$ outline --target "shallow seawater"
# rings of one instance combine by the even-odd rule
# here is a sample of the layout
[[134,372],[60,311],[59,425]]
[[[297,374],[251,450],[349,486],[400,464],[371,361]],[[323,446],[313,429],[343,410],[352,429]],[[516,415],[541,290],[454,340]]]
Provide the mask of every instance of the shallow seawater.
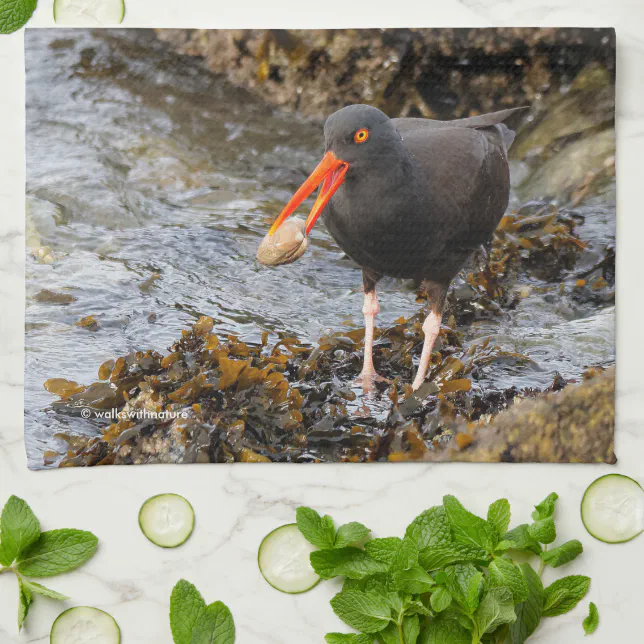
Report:
[[[164,351],[200,314],[213,317],[216,333],[233,333],[256,343],[264,331],[292,333],[313,344],[323,334],[347,324],[362,326],[361,272],[339,250],[321,225],[314,230],[307,255],[292,265],[269,269],[254,260],[258,244],[290,195],[316,164],[322,153],[321,124],[276,112],[248,94],[201,68],[194,60],[175,56],[146,31],[69,31],[59,29],[26,31],[27,95],[27,201],[25,434],[30,463],[41,466],[43,450],[54,448],[56,432],[93,432],[97,429],[80,418],[55,414],[50,406],[55,398],[42,387],[47,378],[59,377],[85,384],[95,381],[98,368],[106,359],[140,349]],[[480,321],[459,329],[471,343],[490,336],[505,349],[526,354],[537,363],[532,367],[493,367],[484,376],[483,387],[548,387],[556,373],[575,379],[589,366],[614,362],[614,308],[593,303],[571,306],[557,297],[558,286],[533,280],[517,307],[497,319]],[[382,312],[377,324],[384,326],[419,309],[412,285],[386,279],[379,288]],[[615,207],[604,202],[575,209],[586,218],[579,235],[598,248],[614,241]],[[84,328],[76,323],[91,314],[98,324]],[[46,291],[66,296],[52,299]]]

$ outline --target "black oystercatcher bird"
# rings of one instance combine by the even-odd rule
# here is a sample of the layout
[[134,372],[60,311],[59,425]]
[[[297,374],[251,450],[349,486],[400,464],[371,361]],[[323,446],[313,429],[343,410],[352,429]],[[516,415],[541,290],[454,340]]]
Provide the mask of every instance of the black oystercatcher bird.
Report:
[[329,116],[324,126],[325,154],[321,162],[290,200],[269,231],[269,237],[317,187],[322,186],[306,222],[307,235],[323,211],[327,228],[341,249],[363,269],[365,332],[364,364],[360,378],[366,391],[378,378],[372,358],[374,320],[380,309],[375,286],[383,276],[415,279],[429,297],[429,313],[423,325],[424,344],[413,389],[420,387],[426,376],[434,343],[439,331],[448,287],[474,249],[489,241],[507,207],[509,196],[509,173],[507,152],[515,134],[503,122],[523,107],[452,121],[439,121],[420,118],[390,118],[381,111],[368,105],[351,105]]

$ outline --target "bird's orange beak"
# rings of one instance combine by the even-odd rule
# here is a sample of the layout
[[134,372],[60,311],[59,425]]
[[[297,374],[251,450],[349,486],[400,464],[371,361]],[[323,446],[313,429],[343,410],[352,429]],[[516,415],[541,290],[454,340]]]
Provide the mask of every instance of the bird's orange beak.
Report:
[[333,152],[329,151],[324,155],[323,159],[286,205],[269,230],[269,235],[273,235],[278,228],[317,187],[322,184],[321,188],[314,205],[306,221],[306,232],[307,236],[330,199],[344,181],[349,164],[337,158]]

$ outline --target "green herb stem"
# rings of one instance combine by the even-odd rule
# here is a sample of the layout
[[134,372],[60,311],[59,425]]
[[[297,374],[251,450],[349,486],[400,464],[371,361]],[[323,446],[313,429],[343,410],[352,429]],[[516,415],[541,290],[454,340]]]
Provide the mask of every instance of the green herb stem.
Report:
[[[539,568],[538,572],[538,576],[541,578],[546,566],[545,560],[541,559]],[[548,545],[544,545],[543,552],[547,552],[548,550]]]
[[402,627],[402,619],[398,624],[398,630],[400,641],[401,644],[405,644],[404,639],[404,635]]

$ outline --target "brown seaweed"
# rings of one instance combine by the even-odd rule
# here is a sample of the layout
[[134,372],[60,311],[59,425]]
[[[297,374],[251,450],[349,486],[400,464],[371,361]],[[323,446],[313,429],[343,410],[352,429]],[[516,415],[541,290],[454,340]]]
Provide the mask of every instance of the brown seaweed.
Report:
[[[492,397],[476,386],[475,374],[497,360],[530,361],[524,356],[504,352],[487,340],[464,349],[459,332],[447,327],[442,329],[429,380],[419,391],[413,394],[408,384],[421,343],[422,314],[406,319],[402,318],[389,328],[378,331],[378,368],[391,382],[365,400],[350,385],[359,370],[363,329],[343,329],[322,338],[317,346],[310,346],[289,335],[273,339],[265,333],[260,344],[248,343],[233,335],[215,335],[211,318],[203,316],[175,342],[165,357],[155,352],[136,352],[105,362],[98,371],[101,381],[85,386],[58,379],[47,380],[47,389],[61,397],[53,406],[60,413],[76,414],[90,408],[99,436],[57,435],[67,446],[56,461],[61,466],[84,464],[168,462],[366,461],[416,459],[451,435],[450,426],[456,419],[474,420],[506,407],[524,393],[514,390]],[[101,410],[114,410],[107,425]]]

